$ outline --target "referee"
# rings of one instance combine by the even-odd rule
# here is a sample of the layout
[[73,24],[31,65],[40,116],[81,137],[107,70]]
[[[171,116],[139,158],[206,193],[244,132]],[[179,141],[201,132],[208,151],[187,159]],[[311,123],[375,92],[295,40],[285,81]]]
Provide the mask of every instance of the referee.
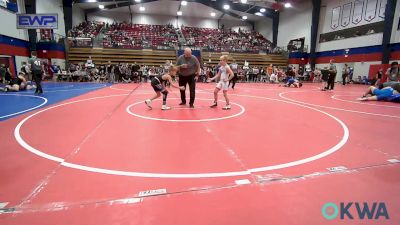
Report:
[[29,59],[29,64],[30,64],[33,77],[34,82],[35,80],[36,85],[36,89],[35,94],[42,94],[43,92],[42,88],[41,83],[43,76],[43,66],[44,66],[41,60],[37,58],[37,54],[36,51],[32,51],[31,55],[33,56]]
[[[177,65],[179,69],[178,76],[179,74],[179,86],[183,86],[186,88],[187,83],[189,85],[190,95],[190,103],[189,101],[190,108],[194,108],[195,94],[195,88],[196,82],[200,73],[200,64],[198,60],[195,56],[192,55],[192,50],[189,48],[185,48],[184,53],[184,54],[178,57],[177,61]],[[186,95],[185,90],[181,90],[180,92],[181,96],[181,103],[178,105],[186,105]]]

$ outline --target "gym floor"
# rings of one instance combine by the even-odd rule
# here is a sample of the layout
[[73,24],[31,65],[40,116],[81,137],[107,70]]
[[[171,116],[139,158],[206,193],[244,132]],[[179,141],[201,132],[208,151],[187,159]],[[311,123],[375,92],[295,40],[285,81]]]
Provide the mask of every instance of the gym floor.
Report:
[[358,102],[354,100],[362,95],[367,86],[357,85],[337,86],[333,92],[320,92],[318,84],[305,84],[301,89],[280,87],[270,84],[237,84],[236,89],[228,91],[233,106],[231,110],[221,110],[225,103],[221,92],[219,107],[211,110],[208,106],[212,103],[214,84],[197,84],[195,109],[178,106],[180,98],[178,89],[172,89],[168,97],[168,104],[173,110],[161,111],[161,101],[154,101],[152,111],[143,102],[154,94],[150,84],[119,84],[45,83],[43,96],[34,96],[32,92],[0,94],[0,183],[0,224],[86,224],[161,224],[165,225],[188,224],[275,224],[377,224],[376,220],[326,220],[320,212],[326,202],[385,202],[391,220],[379,220],[378,224],[392,224],[400,219],[398,204],[400,200],[400,163],[398,128],[400,124],[400,106],[392,103],[378,102]]

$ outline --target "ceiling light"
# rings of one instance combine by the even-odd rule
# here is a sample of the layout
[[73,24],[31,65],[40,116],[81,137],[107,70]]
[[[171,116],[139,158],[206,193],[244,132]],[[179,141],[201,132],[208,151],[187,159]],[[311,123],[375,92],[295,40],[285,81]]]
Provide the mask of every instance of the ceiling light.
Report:
[[214,16],[215,18],[216,14],[215,12],[211,12],[210,14],[213,18]]
[[241,3],[245,3],[243,4],[247,3],[247,0],[241,0]]
[[228,10],[230,7],[230,5],[226,4],[222,7],[226,10]]
[[187,1],[181,1],[181,5],[186,6],[187,5]]
[[182,11],[178,11],[177,14],[179,16],[183,15],[182,14]]
[[260,11],[262,13],[263,13],[267,10],[265,8],[261,8]]
[[97,2],[97,0],[88,0],[88,3],[92,3]]
[[289,3],[286,3],[284,4],[285,8],[289,8],[292,7],[291,3],[287,2]]
[[103,8],[106,6],[102,5],[97,6],[101,9],[105,9]]
[[255,15],[259,16],[263,16],[263,14],[259,12],[256,12]]
[[140,2],[142,1],[140,0],[135,0],[135,2],[139,3]]
[[142,6],[138,9],[141,11],[145,11],[145,7]]
[[242,16],[242,19],[245,20],[247,19],[247,16]]

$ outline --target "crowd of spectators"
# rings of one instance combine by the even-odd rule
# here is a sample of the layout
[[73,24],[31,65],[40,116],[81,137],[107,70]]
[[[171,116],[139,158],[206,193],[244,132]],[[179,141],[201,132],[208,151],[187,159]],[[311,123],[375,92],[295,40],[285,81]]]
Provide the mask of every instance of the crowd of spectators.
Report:
[[140,49],[144,48],[161,49],[168,49],[175,48],[178,43],[178,37],[175,28],[171,25],[151,25],[139,24],[119,23],[115,23],[110,25],[106,24],[106,30],[105,35],[103,41],[103,46],[106,48],[119,48]]
[[123,63],[113,64],[110,62],[100,65],[95,65],[90,57],[85,63],[73,64],[75,63],[70,63],[68,69],[63,73],[59,75],[58,80],[63,81],[91,82],[100,82],[123,83],[129,83],[133,82],[137,83],[142,82],[146,82],[156,75],[161,74],[167,72],[171,62],[166,60],[165,64],[158,66],[148,66],[144,64],[132,63]]
[[[156,49],[177,49],[181,44],[206,51],[212,51],[219,52],[223,51],[232,52],[240,52],[257,53],[261,51],[268,53],[277,53],[277,49],[272,47],[272,43],[259,33],[255,31],[250,31],[239,29],[236,31],[229,29],[199,28],[182,26],[181,31],[186,43],[180,43],[178,39],[179,30],[170,24],[166,25],[157,25],[133,24],[124,22],[120,23],[114,23],[110,24],[101,22],[85,21],[80,24],[69,31],[68,36],[74,38],[89,38],[93,39],[104,28],[103,47],[108,48],[143,49],[143,48]],[[71,46],[76,46],[91,47],[92,45],[87,43],[93,40],[74,39]]]
[[85,21],[74,27],[68,32],[68,37],[90,38],[93,38],[97,36],[101,30],[105,25],[105,23],[104,22],[90,21]]
[[272,52],[273,50],[271,42],[258,32],[252,31],[243,30],[239,28],[237,32],[231,29],[222,29],[204,28],[188,27],[182,26],[181,29],[184,36],[186,40],[188,46],[199,47],[208,51],[215,51],[219,52],[223,51],[232,52],[251,52],[258,53],[259,51]]
[[[166,73],[172,62],[168,60],[164,63],[158,66],[135,63],[111,63],[110,61],[105,64],[99,65],[95,65],[90,56],[89,59],[84,63],[75,64],[71,63],[66,71],[62,71],[59,75],[58,80],[66,81],[99,82],[124,83],[139,82],[148,82],[153,77],[160,74]],[[237,77],[237,82],[269,82],[274,83],[285,82],[288,76],[297,77],[302,76],[292,65],[287,68],[271,65],[263,67],[259,66],[239,65],[235,63],[235,66],[231,65]],[[212,65],[206,63],[205,62],[201,68],[201,72],[199,76],[199,82],[207,82],[207,79],[216,75],[219,69],[219,65]]]

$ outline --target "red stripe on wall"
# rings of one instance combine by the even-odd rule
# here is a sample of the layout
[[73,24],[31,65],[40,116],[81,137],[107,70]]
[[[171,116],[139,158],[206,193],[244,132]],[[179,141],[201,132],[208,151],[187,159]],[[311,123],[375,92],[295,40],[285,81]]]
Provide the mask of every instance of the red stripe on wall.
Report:
[[308,63],[309,59],[308,58],[304,58],[303,60],[300,58],[292,58],[288,59],[288,64],[304,64]]
[[[329,63],[330,60],[333,59],[338,63],[349,62],[360,62],[377,61],[381,61],[382,53],[373,53],[369,54],[358,54],[348,55],[348,58],[343,55],[339,56],[335,56],[319,57],[316,59],[316,63],[319,64],[325,63]],[[307,63],[309,59],[307,58],[303,59],[299,58],[290,58],[288,61],[289,64],[303,64]],[[391,54],[391,58],[395,59],[399,59],[400,57],[400,52],[395,52]]]
[[0,54],[5,55],[18,56],[22,56],[29,57],[30,55],[29,50],[28,48],[20,47],[4,44],[0,44]]
[[349,62],[358,62],[377,61],[381,61],[382,57],[382,53],[373,53],[369,54],[360,54],[348,55],[348,57],[343,56],[325,57],[320,57],[316,59],[316,63],[318,64],[327,63],[332,59],[334,59],[336,63]]
[[397,52],[391,52],[390,56],[390,60],[400,60],[400,51],[395,51]]
[[36,53],[38,53],[38,57],[40,58],[53,59],[51,58],[56,59],[65,59],[65,52],[61,51],[47,50],[41,50]]

